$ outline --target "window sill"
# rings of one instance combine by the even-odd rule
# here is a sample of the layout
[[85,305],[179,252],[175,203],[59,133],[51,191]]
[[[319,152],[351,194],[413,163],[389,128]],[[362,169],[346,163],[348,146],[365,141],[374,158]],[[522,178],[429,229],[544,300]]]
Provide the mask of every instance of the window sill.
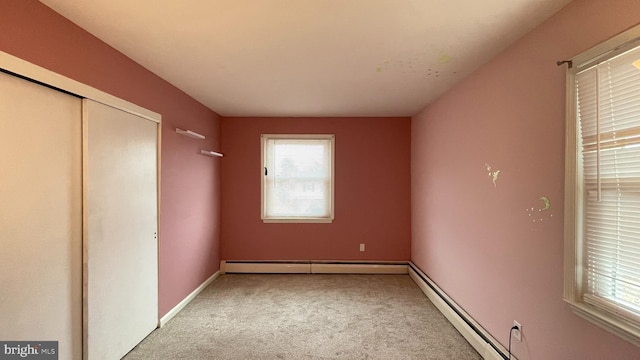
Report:
[[330,218],[262,218],[263,223],[332,223],[334,219]]
[[620,318],[614,316],[591,305],[580,302],[575,302],[564,299],[572,308],[573,312],[579,316],[600,327],[640,347],[640,328]]

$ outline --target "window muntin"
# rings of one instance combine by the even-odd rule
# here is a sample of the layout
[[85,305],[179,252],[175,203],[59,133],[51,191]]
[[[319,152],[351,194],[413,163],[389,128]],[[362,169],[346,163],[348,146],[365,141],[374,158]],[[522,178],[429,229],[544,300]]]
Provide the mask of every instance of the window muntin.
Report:
[[333,166],[334,136],[322,134],[289,135],[266,134],[262,136],[262,158],[263,162],[262,195],[262,219],[266,222],[331,222],[333,218]]

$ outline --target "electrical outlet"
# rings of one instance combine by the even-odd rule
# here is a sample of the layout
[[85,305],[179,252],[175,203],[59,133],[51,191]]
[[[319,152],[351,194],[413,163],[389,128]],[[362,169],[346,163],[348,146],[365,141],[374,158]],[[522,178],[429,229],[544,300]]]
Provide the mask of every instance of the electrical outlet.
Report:
[[362,243],[360,245],[360,252],[364,252],[365,250],[365,245],[366,244]]
[[522,341],[521,337],[522,335],[522,325],[516,321],[514,319],[513,326],[517,327],[517,329],[513,329],[512,332],[513,338],[514,338],[519,341]]

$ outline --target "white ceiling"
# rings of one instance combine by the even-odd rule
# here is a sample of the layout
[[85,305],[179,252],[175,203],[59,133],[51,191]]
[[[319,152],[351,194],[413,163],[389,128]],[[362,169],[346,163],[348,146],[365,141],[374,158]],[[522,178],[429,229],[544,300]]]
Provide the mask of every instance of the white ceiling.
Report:
[[423,109],[426,105],[566,4],[571,0],[182,0],[40,0],[45,4],[223,116],[411,116]]

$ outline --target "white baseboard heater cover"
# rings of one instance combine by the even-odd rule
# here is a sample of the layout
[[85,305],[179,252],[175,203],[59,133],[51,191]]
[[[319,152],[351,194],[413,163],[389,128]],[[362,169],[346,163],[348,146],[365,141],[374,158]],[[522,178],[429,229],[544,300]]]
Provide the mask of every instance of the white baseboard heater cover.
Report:
[[406,262],[345,262],[309,261],[275,262],[231,261],[221,261],[221,271],[224,273],[260,273],[283,274],[408,274],[408,267]]
[[272,263],[250,262],[225,262],[223,261],[221,265],[221,269],[224,269],[224,273],[260,273],[283,274],[307,274],[311,273],[309,263]]
[[[500,345],[498,341],[487,332],[465,312],[434,283],[414,264],[410,263],[408,267],[410,276],[423,292],[436,307],[474,348],[486,360],[508,360],[506,349]],[[515,356],[511,355],[511,360],[518,360]]]
[[[273,262],[257,261],[221,261],[220,273],[300,274],[408,274],[423,292],[436,307],[485,360],[508,360],[506,349],[463,310],[434,283],[414,264],[410,262],[357,262],[339,261],[335,262],[327,261],[277,261]],[[511,360],[518,360],[512,354]]]

